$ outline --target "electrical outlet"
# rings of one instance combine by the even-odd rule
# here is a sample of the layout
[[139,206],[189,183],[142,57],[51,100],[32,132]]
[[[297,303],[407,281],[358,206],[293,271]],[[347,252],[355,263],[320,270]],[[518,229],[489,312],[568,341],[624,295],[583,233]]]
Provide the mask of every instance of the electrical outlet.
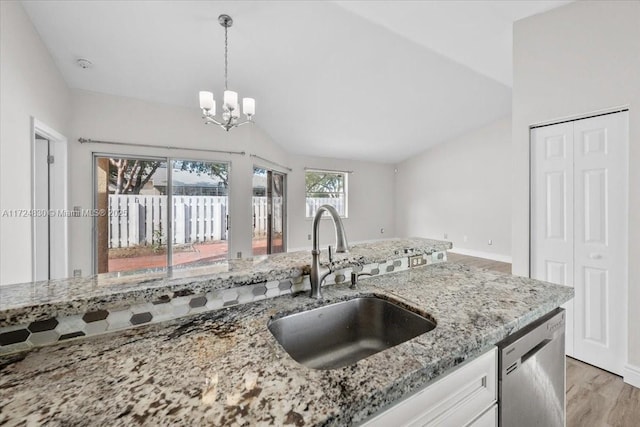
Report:
[[74,269],[73,272],[73,276],[74,278],[78,278],[82,277],[82,270],[80,269]]
[[310,234],[308,234],[308,240],[311,240],[312,239],[312,235]]
[[427,260],[421,255],[415,255],[408,257],[408,263],[410,268],[416,267],[427,264]]
[[445,232],[443,236],[444,239],[448,239],[448,233]]
[[488,245],[492,245],[492,241],[490,238],[488,241]]
[[237,253],[237,258],[240,259],[242,258],[242,252],[240,251],[238,252]]

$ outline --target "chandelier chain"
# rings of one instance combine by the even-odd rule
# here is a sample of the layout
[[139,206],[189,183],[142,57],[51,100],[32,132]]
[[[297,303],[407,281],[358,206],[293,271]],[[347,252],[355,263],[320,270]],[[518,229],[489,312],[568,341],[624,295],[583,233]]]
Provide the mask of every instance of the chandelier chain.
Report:
[[225,24],[225,90],[228,90],[228,38],[227,36],[228,28]]

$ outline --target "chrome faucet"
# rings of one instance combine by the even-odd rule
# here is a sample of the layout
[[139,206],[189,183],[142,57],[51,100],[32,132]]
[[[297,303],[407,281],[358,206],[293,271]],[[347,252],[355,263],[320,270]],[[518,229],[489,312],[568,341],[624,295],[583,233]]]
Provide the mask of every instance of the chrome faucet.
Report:
[[[319,230],[320,220],[324,212],[328,212],[332,217],[335,229],[336,239],[336,253],[345,253],[349,251],[346,235],[343,224],[337,211],[332,205],[323,205],[318,208],[313,222],[312,243],[312,260],[310,280],[311,284],[311,298],[322,299],[321,286],[327,273],[320,277],[320,267]],[[331,248],[329,251],[331,257]]]

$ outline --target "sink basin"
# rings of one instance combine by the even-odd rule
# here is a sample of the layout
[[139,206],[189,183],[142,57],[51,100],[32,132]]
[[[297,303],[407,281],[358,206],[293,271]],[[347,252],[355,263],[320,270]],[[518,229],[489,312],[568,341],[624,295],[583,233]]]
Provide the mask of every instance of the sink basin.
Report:
[[384,299],[373,297],[361,297],[310,310],[269,321],[268,329],[292,358],[301,364],[314,369],[334,369],[347,366],[371,355],[404,342],[435,328],[435,322]]

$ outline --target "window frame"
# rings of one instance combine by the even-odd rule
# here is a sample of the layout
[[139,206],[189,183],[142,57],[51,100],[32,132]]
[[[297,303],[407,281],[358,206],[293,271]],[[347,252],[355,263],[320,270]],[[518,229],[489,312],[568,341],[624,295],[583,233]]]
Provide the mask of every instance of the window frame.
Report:
[[[306,187],[306,179],[307,173],[319,172],[324,173],[343,176],[343,192],[336,192],[336,194],[344,194],[344,213],[339,213],[340,218],[347,219],[350,217],[348,216],[349,210],[349,189],[348,191],[349,183],[349,171],[343,171],[326,169],[318,168],[304,168],[305,190],[305,220],[313,220],[317,212],[313,212],[311,216],[308,216],[307,213],[306,205],[308,197],[308,193]],[[330,217],[325,213],[320,219],[327,219]]]
[[[168,184],[172,181],[172,165],[175,160],[226,164],[229,183],[228,182],[227,197],[229,201],[228,220],[226,225],[227,229],[227,260],[231,258],[229,249],[230,245],[232,229],[229,225],[231,218],[232,168],[232,160],[220,160],[204,158],[195,158],[187,156],[166,156],[154,154],[145,154],[133,152],[129,153],[102,151],[91,151],[92,163],[92,198],[93,210],[97,209],[98,204],[97,181],[97,159],[102,157],[153,160],[166,162],[167,166],[167,184],[166,195],[169,201],[174,197],[173,190],[173,185]],[[97,222],[97,217],[92,217],[92,258],[91,275],[104,274],[143,274],[148,271],[155,270],[164,271],[168,277],[172,269],[181,265],[173,266],[173,245],[169,237],[167,241],[167,251],[166,266],[139,270],[122,271],[102,273],[97,273],[98,263],[97,240],[98,227]],[[169,209],[170,203],[167,203],[167,236],[173,236],[173,210]]]

